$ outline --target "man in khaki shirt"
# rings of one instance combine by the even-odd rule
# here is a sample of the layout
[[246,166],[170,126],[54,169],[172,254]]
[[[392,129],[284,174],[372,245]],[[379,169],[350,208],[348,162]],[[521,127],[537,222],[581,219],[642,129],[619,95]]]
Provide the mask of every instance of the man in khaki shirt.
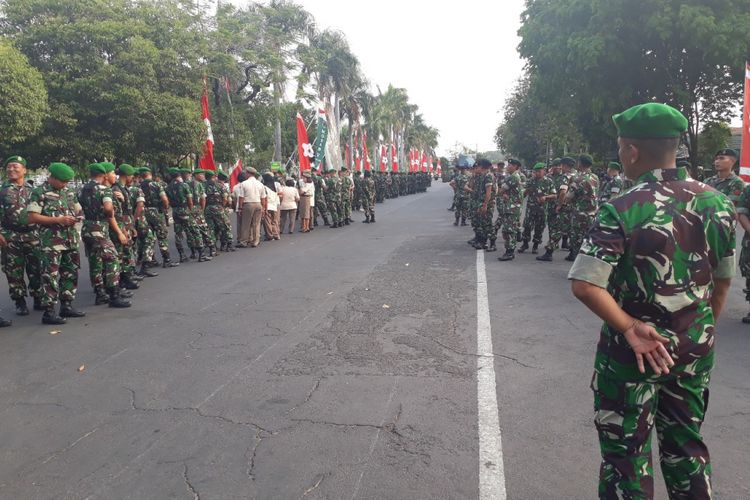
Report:
[[238,210],[242,212],[239,242],[238,247],[243,248],[248,246],[253,247],[257,247],[260,242],[260,224],[267,207],[267,202],[265,188],[261,182],[257,179],[258,173],[256,169],[250,167],[247,171],[248,175],[248,179],[239,184],[239,195]]

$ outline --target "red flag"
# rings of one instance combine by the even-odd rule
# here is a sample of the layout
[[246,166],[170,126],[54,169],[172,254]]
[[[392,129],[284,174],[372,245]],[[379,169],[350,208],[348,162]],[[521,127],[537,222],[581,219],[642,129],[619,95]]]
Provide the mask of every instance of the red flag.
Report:
[[750,64],[746,62],[745,83],[745,89],[743,115],[743,123],[741,149],[740,162],[740,175],[745,182],[750,182]]
[[361,171],[361,163],[360,148],[358,144],[358,131],[355,131],[354,138],[354,149],[355,147],[354,156],[354,165],[355,171]]
[[380,172],[384,172],[386,171],[387,163],[387,146],[383,144],[380,147],[381,160],[380,165]]
[[398,160],[398,156],[395,144],[391,144],[392,166],[392,171],[394,172],[398,172],[399,170]]
[[409,167],[408,172],[413,172],[414,162],[414,152],[413,148],[410,148],[409,153]]
[[200,169],[216,171],[213,152],[214,142],[211,126],[209,109],[208,104],[208,93],[206,81],[204,79],[204,91],[201,99],[202,113],[202,117],[207,129],[207,138],[202,155],[199,160]]
[[367,172],[371,170],[371,164],[367,147],[367,140],[366,131],[363,131],[362,142],[363,151],[364,157],[364,168]]
[[237,183],[238,185],[238,177],[242,170],[242,161],[243,160],[239,159],[234,166],[230,174],[229,180],[230,186],[231,191]]
[[305,124],[303,119],[299,113],[297,113],[296,120],[299,166],[300,172],[311,170],[311,160],[314,156],[314,151],[311,144],[310,144]]
[[431,175],[433,173],[433,169],[432,158],[431,156],[428,156],[428,171]]
[[351,151],[348,143],[346,143],[345,146],[345,167],[346,165],[347,169],[350,168],[351,164]]

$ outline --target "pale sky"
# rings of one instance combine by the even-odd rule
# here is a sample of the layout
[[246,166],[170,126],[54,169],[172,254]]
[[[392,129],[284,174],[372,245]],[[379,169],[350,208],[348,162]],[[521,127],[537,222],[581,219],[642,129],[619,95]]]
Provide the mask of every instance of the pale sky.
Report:
[[320,28],[334,28],[345,33],[353,53],[359,58],[364,74],[373,85],[378,84],[384,91],[389,83],[407,89],[411,103],[417,104],[427,123],[440,131],[438,154],[444,154],[458,142],[483,151],[496,149],[493,138],[504,101],[522,72],[523,64],[516,51],[523,0],[466,0],[455,2],[442,2],[381,0],[373,3],[336,0],[297,0],[316,20]]

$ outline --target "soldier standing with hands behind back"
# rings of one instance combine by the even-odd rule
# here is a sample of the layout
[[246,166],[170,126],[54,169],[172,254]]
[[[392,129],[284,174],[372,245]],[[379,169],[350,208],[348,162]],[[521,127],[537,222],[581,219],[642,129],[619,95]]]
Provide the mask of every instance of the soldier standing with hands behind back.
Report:
[[685,168],[675,166],[679,138],[687,129],[687,120],[678,110],[663,104],[646,102],[612,117],[618,130],[619,155],[627,177],[635,180],[636,188],[602,205],[569,274],[574,295],[604,321],[597,349],[592,386],[602,459],[599,482],[599,498],[654,498],[650,436],[656,426],[663,476],[670,499],[711,499],[711,459],[700,432],[708,402],[708,385],[714,362],[714,328],[725,303],[734,269],[735,213],[732,202],[720,192],[690,178]]

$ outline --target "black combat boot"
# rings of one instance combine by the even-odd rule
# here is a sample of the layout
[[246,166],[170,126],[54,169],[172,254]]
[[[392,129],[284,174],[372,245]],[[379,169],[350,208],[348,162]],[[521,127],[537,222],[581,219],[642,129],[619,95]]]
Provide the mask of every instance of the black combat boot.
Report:
[[546,249],[546,250],[544,254],[537,257],[536,258],[537,261],[544,261],[549,262],[553,261],[553,251],[550,249]]
[[474,238],[472,239],[467,241],[467,244],[471,246],[473,246],[475,244],[476,240],[476,238]]
[[466,220],[462,218],[460,226],[461,224],[461,226],[465,226],[467,225]]
[[455,218],[454,224],[452,225],[457,226],[459,225],[459,218],[457,218],[459,217]]
[[120,297],[125,298],[131,298],[134,296],[134,292],[130,290],[126,290],[121,288],[119,293]]
[[523,253],[530,248],[527,241],[523,241],[522,245],[521,246],[518,250],[518,253]]
[[494,252],[497,250],[496,245],[496,241],[495,239],[491,239],[489,244],[487,247],[487,252]]
[[45,310],[41,303],[40,299],[36,297],[34,297],[33,300],[33,310],[38,311],[43,311]]
[[179,262],[175,262],[171,261],[171,259],[169,255],[163,257],[162,267],[165,268],[173,267],[177,267],[181,264]]
[[335,222],[333,223],[328,227],[333,228],[338,228],[338,223]]
[[317,227],[318,225],[317,218],[314,218],[313,221],[313,227]]
[[179,263],[187,262],[189,260],[185,253],[183,252],[179,252]]
[[212,257],[211,256],[206,254],[205,251],[205,247],[203,248],[198,249],[198,262],[204,262],[211,261]]
[[116,308],[127,308],[131,307],[131,303],[121,297],[119,287],[113,287],[108,290],[109,296],[109,307]]
[[361,222],[369,224],[370,222],[370,220],[369,215],[366,215],[366,219],[363,221]]
[[12,326],[12,322],[11,320],[7,320],[1,317],[0,318],[0,328]]
[[537,243],[533,243],[533,244],[531,252],[533,254],[537,254],[538,252],[538,248],[539,244]]
[[[750,324],[750,312],[745,316],[743,317],[741,321],[746,324]],[[0,326],[6,326],[1,324],[0,324]],[[1,318],[0,318],[1,321],[3,319]]]
[[100,287],[96,287],[94,291],[95,291],[96,296],[95,301],[95,305],[100,305],[107,304],[109,301],[109,297],[106,293],[104,289]]
[[231,252],[235,252],[235,249],[231,241],[228,241],[226,245],[226,251]]
[[139,289],[140,285],[133,280],[131,274],[122,274],[120,280],[120,287],[129,290],[135,290]]
[[327,217],[326,216],[322,216],[323,222],[324,222],[324,226],[330,226],[330,224]]
[[218,255],[218,253],[215,245],[209,245],[208,248],[208,256],[210,257],[214,257]]
[[505,254],[504,254],[497,259],[500,261],[508,261],[513,260],[515,256],[513,251],[511,250],[506,250]]
[[76,318],[85,317],[86,313],[82,311],[75,309],[72,305],[70,301],[62,301],[60,309],[60,316],[64,318]]
[[561,249],[568,250],[569,250],[568,239],[568,237],[563,235],[561,245]]
[[193,260],[195,260],[197,257],[196,249],[192,248],[191,247],[191,252],[189,258]]
[[571,262],[575,261],[576,257],[576,251],[575,253],[572,249],[567,256],[565,258],[566,261],[570,261]]
[[61,325],[66,323],[65,318],[57,315],[54,310],[54,307],[50,307],[45,309],[42,317],[42,323],[49,325]]
[[374,223],[376,222],[375,219],[374,213],[372,216],[371,214],[370,223]]
[[143,264],[139,272],[142,276],[149,277],[157,277],[158,273],[155,272],[150,270]]
[[486,242],[483,240],[477,240],[474,245],[474,248],[478,250],[481,250],[486,248]]
[[19,316],[25,316],[29,315],[29,310],[26,303],[25,299],[22,298],[15,301],[16,309],[16,314]]
[[344,220],[344,225],[350,225],[350,222],[348,218]]

